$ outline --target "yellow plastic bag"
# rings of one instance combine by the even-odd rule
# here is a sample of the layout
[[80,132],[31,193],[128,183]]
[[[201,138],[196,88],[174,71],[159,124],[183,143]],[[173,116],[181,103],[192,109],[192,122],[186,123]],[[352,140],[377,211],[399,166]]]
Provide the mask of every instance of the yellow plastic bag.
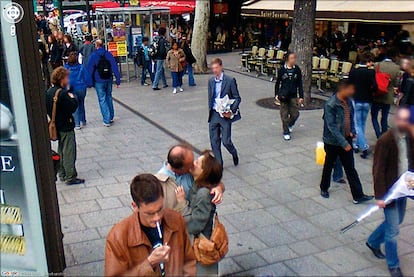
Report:
[[316,157],[316,164],[319,165],[324,165],[325,161],[326,153],[324,147],[324,143],[322,142],[317,142],[316,151],[315,149]]

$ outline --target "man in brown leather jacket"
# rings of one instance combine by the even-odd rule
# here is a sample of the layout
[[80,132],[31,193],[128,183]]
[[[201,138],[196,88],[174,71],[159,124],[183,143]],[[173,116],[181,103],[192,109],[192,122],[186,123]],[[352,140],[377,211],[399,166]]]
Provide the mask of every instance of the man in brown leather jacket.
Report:
[[181,215],[177,212],[163,208],[163,189],[158,179],[150,174],[142,174],[135,177],[131,183],[132,206],[134,213],[114,226],[109,233],[107,237],[105,255],[105,276],[196,276],[196,262],[192,247],[187,234],[185,223]]

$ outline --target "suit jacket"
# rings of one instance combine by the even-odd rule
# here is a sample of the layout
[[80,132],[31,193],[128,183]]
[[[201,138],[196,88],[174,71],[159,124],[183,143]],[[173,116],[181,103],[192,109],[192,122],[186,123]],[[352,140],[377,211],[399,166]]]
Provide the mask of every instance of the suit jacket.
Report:
[[[236,115],[231,120],[232,122],[242,119],[239,110],[239,106],[241,102],[241,98],[238,89],[236,79],[223,73],[223,78],[220,97],[224,98],[227,94],[230,99],[234,99],[235,101],[231,106],[232,113]],[[213,111],[213,106],[215,99],[215,77],[212,77],[208,83],[208,103],[209,111],[208,122],[210,122]]]
[[[373,176],[375,196],[376,199],[382,199],[395,182],[399,179],[399,153],[396,138],[393,130],[389,130],[381,136],[376,145],[375,149],[373,167]],[[414,137],[407,135],[407,147],[409,167],[410,172],[414,170]]]

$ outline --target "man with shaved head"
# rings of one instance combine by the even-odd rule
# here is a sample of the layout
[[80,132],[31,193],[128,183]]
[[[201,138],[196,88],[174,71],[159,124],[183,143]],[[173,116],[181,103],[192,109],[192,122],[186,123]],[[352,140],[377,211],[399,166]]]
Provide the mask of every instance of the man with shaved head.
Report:
[[113,75],[115,75],[117,87],[120,85],[120,80],[121,76],[115,59],[112,54],[108,51],[104,49],[102,40],[98,40],[95,42],[96,50],[91,55],[87,66],[88,70],[92,76],[94,84],[97,94],[101,112],[103,119],[103,125],[106,127],[110,127],[114,120],[114,109],[113,104],[112,93]]
[[[194,183],[194,179],[190,172],[194,163],[194,153],[192,147],[186,144],[179,144],[170,148],[167,156],[167,160],[156,175],[163,185],[164,193],[164,206],[175,210],[184,213],[185,207],[187,205],[181,205],[177,202],[176,197],[175,190],[178,186],[182,186],[186,194],[186,199],[189,199],[189,193]],[[221,204],[224,190],[224,184],[221,183],[210,191],[213,196],[212,203],[217,204]]]

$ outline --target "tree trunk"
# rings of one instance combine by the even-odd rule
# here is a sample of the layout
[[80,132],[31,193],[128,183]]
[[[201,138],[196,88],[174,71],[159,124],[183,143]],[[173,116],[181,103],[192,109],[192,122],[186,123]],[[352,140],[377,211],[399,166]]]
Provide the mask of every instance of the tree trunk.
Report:
[[206,73],[208,70],[206,58],[207,54],[208,38],[208,33],[210,14],[210,1],[202,0],[197,0],[196,3],[195,16],[193,29],[193,33],[191,43],[191,47],[193,54],[197,61],[194,65],[195,72],[202,73]]
[[292,50],[297,54],[297,63],[302,70],[305,104],[309,104],[311,100],[311,90],[312,68],[312,64],[313,42],[315,25],[316,5],[316,0],[295,0],[293,17],[292,36]]

